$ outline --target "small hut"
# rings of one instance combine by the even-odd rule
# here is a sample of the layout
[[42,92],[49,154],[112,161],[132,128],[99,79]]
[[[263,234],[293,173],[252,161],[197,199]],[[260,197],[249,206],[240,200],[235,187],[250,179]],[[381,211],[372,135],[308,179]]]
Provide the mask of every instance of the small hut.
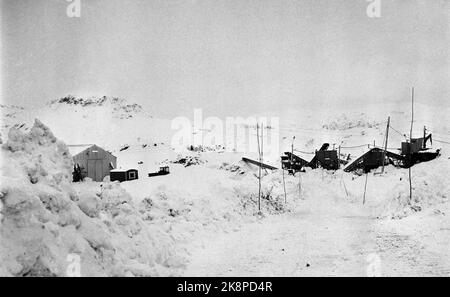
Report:
[[110,171],[110,180],[113,181],[117,181],[121,182],[133,180],[138,179],[138,170],[136,169],[115,169]]
[[117,158],[113,155],[107,151],[100,147],[94,144],[89,144],[85,145],[68,145],[69,151],[73,158],[75,168],[80,168],[82,178],[89,177],[94,181],[101,182],[106,176],[110,175],[110,171],[116,167],[117,162]]

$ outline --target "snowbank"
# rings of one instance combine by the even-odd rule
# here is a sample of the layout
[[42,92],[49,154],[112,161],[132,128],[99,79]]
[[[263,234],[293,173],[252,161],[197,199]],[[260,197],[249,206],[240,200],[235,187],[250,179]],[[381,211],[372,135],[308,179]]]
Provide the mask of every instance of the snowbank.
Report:
[[[402,169],[395,169],[391,170],[389,175],[379,180],[375,180],[375,184],[372,190],[385,191],[386,195],[377,195],[374,199],[379,206],[381,216],[396,219],[404,218],[410,215],[423,210],[433,208],[437,208],[444,203],[448,202],[450,198],[450,186],[447,173],[450,172],[450,160],[441,157],[432,161],[419,164],[412,167],[412,199],[410,199],[408,170]],[[387,197],[387,199],[382,198]]]
[[[427,209],[435,209],[449,201],[450,193],[450,186],[445,173],[450,172],[450,160],[440,157],[432,161],[421,163],[412,167],[412,199],[409,198],[409,183],[408,170],[391,166],[387,166],[383,175],[379,174],[381,169],[371,171],[367,176],[367,187],[366,183],[366,175],[359,176],[341,171],[333,172],[319,169],[315,170],[310,170],[302,174],[302,195],[304,199],[315,199],[320,203],[329,203],[329,208],[335,207],[335,211],[351,211],[353,205],[370,212],[371,216],[383,219],[401,219]],[[328,199],[316,199],[318,197],[328,197]],[[317,211],[322,208],[317,204]],[[366,191],[364,196],[365,187]]]
[[70,182],[72,162],[66,146],[55,138],[48,128],[37,120],[30,132],[25,134],[15,129],[10,130],[8,141],[2,147],[0,206],[1,211],[0,244],[0,276],[65,276],[73,259],[79,258],[81,275],[99,276],[132,275],[166,275],[172,273],[177,267],[181,267],[182,257],[179,257],[173,236],[153,226],[147,225],[137,206],[133,204],[131,197],[116,183],[104,183],[99,191],[98,183],[87,183],[74,188]]

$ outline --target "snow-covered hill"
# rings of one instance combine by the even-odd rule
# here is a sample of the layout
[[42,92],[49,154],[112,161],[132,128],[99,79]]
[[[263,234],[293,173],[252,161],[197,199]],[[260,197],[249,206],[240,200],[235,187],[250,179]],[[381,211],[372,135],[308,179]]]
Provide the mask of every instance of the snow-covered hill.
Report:
[[143,111],[142,106],[135,103],[133,104],[128,104],[126,100],[121,98],[113,97],[93,97],[85,99],[81,98],[77,98],[73,96],[67,96],[50,102],[46,105],[52,110],[60,112],[60,111],[64,112],[63,108],[78,106],[86,108],[90,108],[103,107],[105,111],[109,111],[113,118],[120,119],[126,119],[141,115],[147,117],[151,118],[152,116]]
[[166,120],[155,119],[139,105],[134,103],[129,103],[124,99],[113,97],[105,97],[78,98],[70,96],[51,101],[41,108],[31,110],[19,107],[0,105],[2,115],[1,132],[3,136],[7,136],[7,132],[12,126],[27,132],[31,127],[36,117],[50,127],[56,136],[67,144],[81,144],[94,143],[111,150],[118,150],[127,145],[153,145],[168,141],[170,137],[167,133],[170,129],[170,122]]

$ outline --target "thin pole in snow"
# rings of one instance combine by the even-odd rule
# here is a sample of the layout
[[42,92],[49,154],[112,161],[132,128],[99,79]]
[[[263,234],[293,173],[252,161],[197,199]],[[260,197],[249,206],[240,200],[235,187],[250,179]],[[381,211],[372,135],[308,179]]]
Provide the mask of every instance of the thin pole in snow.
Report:
[[412,89],[412,105],[411,120],[410,137],[410,142],[412,139],[413,124],[414,120],[414,86]]
[[411,119],[410,137],[409,152],[409,157],[408,155],[409,163],[409,179],[410,197],[410,202],[412,199],[412,174],[411,170],[412,164],[412,152],[411,154],[412,146],[412,136],[414,117],[414,86],[412,89],[412,103],[411,108],[412,106]]
[[367,183],[368,177],[368,173],[366,173],[365,185],[364,190],[363,201],[363,205],[365,204],[366,196]]
[[[296,170],[292,169],[294,166],[293,156],[294,148],[294,143],[295,137],[294,135],[292,141],[291,146],[291,169],[293,170],[294,174],[295,177],[295,171]],[[298,174],[299,172],[299,199],[301,199],[301,174],[299,170]]]
[[264,158],[264,152],[263,148],[264,138],[264,124],[262,124],[261,127],[261,162],[263,162]]
[[287,197],[286,190],[285,181],[284,172],[284,168],[282,168],[282,174],[283,184],[284,192],[285,204],[287,204]]
[[259,178],[258,176],[259,184],[258,201],[258,210],[261,211],[261,151],[259,133],[259,125],[257,122],[257,141],[258,145],[259,163]]
[[423,147],[421,148],[425,149],[426,147],[426,140],[425,142],[426,136],[426,132],[427,130],[425,125],[423,128],[423,137],[424,141],[423,142]]
[[341,156],[340,157],[341,153],[341,145],[339,145],[338,150],[338,169],[340,169],[340,164],[341,164],[340,160]]
[[192,136],[193,134],[192,141],[192,146],[195,147],[196,143],[195,145],[196,137],[195,139],[196,135],[195,126],[195,120],[192,126]]
[[291,168],[292,170],[293,164],[293,160],[294,144],[295,136],[293,136],[291,146],[291,159],[290,157]]
[[384,173],[385,167],[385,159],[387,150],[388,140],[389,131],[390,121],[390,115],[388,118],[386,131],[385,140],[385,145],[383,153],[382,162],[382,174]]
[[345,182],[343,179],[343,173],[341,176],[341,182],[343,185],[344,189],[346,193],[346,197],[348,197],[348,192],[346,187]]

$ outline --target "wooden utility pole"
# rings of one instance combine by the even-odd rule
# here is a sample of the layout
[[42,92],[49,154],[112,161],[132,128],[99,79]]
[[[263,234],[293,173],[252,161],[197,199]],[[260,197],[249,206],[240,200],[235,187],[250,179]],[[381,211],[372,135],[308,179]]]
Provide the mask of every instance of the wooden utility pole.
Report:
[[385,136],[385,145],[383,153],[382,162],[382,174],[384,173],[385,165],[385,159],[387,150],[388,140],[389,131],[390,123],[390,115],[388,118],[386,131]]
[[422,148],[425,149],[426,149],[426,130],[427,132],[426,126],[424,126],[423,135],[423,143]]
[[259,128],[259,123],[257,123],[257,141],[258,145],[259,163],[259,174],[258,178],[259,182],[258,202],[258,210],[261,211],[261,149],[260,145]]
[[294,135],[292,140],[291,147],[291,161],[290,159],[291,163],[291,170],[293,166],[293,160],[294,144],[295,137]]
[[293,154],[294,149],[294,145],[292,144],[294,144],[295,136],[293,136],[293,139],[291,145],[291,153]]
[[411,120],[410,137],[410,142],[412,139],[413,124],[414,120],[414,86],[412,89],[412,100],[411,104],[412,109],[411,116]]
[[264,130],[263,128],[264,124],[262,124],[261,127],[261,153],[260,162],[263,162],[264,158],[263,148],[264,138]]
[[341,164],[340,160],[341,156],[341,145],[339,145],[338,150],[338,169],[340,169],[340,164]]
[[363,205],[365,204],[366,196],[367,183],[368,177],[368,173],[366,173],[365,185],[364,190],[363,201]]
[[408,158],[409,162],[409,178],[410,198],[410,202],[412,199],[412,175],[411,171],[412,163],[412,152],[411,154],[412,146],[412,135],[414,119],[414,86],[412,89],[412,103],[411,122],[410,135],[409,154]]
[[192,127],[192,133],[191,144],[191,148],[194,148],[195,144],[194,146],[195,140],[195,126],[193,125],[195,125],[193,122]]
[[282,172],[283,184],[284,192],[285,204],[287,204],[287,196],[286,191],[285,180],[284,173],[284,169],[282,166]]
[[299,176],[299,201],[301,198],[301,171],[298,172]]

